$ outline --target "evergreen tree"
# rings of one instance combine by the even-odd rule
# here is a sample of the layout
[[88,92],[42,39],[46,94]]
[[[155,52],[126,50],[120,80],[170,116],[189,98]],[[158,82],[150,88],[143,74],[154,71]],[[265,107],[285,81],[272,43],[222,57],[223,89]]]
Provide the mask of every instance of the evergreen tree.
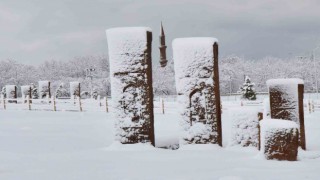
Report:
[[255,84],[250,82],[252,81],[250,79],[247,75],[245,78],[245,82],[244,82],[242,87],[240,87],[240,90],[242,94],[242,98],[244,99],[251,100],[256,100],[256,93],[254,88],[253,88]]
[[5,85],[2,89],[1,93],[5,99],[6,97],[6,88]]
[[65,88],[63,83],[61,83],[55,93],[56,98],[67,97],[69,97],[69,93],[67,89]]
[[38,90],[34,84],[32,82],[31,86],[31,90],[32,88],[31,93],[32,99],[38,99],[39,97]]

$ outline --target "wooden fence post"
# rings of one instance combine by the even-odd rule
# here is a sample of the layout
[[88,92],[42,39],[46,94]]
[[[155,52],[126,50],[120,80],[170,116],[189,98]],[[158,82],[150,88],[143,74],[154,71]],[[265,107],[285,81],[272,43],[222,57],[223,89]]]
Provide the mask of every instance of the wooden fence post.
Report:
[[80,112],[82,112],[82,108],[81,97],[79,95],[78,99],[79,97],[79,102]]
[[164,102],[163,98],[160,98],[160,103],[162,114],[165,114],[164,107]]
[[4,95],[1,95],[3,103],[3,106],[6,111],[6,101]]
[[28,110],[32,110],[31,109],[30,96],[28,94],[27,97]]
[[102,106],[101,102],[101,98],[99,94],[97,98],[98,102],[100,108]]
[[53,106],[53,110],[56,111],[56,102],[55,95],[52,96]]
[[106,95],[105,100],[106,112],[108,112],[108,104],[107,97]]

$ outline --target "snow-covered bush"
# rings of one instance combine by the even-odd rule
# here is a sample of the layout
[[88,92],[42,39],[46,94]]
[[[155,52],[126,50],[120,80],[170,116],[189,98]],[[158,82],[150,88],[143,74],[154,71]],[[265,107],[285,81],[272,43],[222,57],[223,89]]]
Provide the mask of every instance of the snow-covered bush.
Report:
[[50,92],[50,82],[48,81],[39,81],[39,97],[42,99],[47,97],[48,95],[50,98],[51,93]]
[[76,81],[72,82],[70,82],[70,95],[73,96],[79,97],[80,95],[80,83]]
[[258,115],[259,111],[255,109],[241,108],[241,110],[232,113],[232,127],[230,144],[228,145],[235,145],[240,144],[240,145],[245,147],[247,146],[251,146],[258,147],[259,143],[259,119]]
[[69,97],[70,95],[68,91],[65,87],[64,83],[61,83],[57,89],[56,88],[55,97],[58,98]]
[[82,91],[80,95],[81,97],[81,99],[87,99],[91,97],[90,92],[86,91]]
[[175,79],[178,96],[178,102],[180,105],[180,110],[182,117],[181,125],[184,133],[181,140],[182,144],[191,143],[203,144],[210,143],[217,143],[221,144],[221,132],[220,103],[219,98],[220,98],[218,86],[217,87],[218,80],[215,73],[218,64],[217,59],[214,62],[214,46],[217,41],[215,38],[182,38],[173,40],[173,54],[175,74]]
[[92,90],[91,97],[92,98],[96,100],[97,100],[99,94],[96,88],[95,88]]
[[153,124],[154,120],[153,111],[153,97],[151,63],[151,53],[152,33],[149,28],[137,27],[130,28],[116,28],[107,30],[110,66],[111,88],[112,99],[116,118],[115,122],[116,130],[116,139],[122,143],[127,143],[150,142],[154,145],[154,129]]
[[6,98],[6,87],[4,87],[6,86],[2,87],[1,93],[3,96],[3,98]]
[[260,121],[261,133],[261,151],[266,159],[271,159],[284,160],[295,161],[297,158],[298,150],[299,142],[298,144],[299,135],[298,126],[295,122],[286,120],[276,119],[269,119]]
[[38,99],[39,97],[38,89],[36,87],[32,82],[31,87],[31,93],[32,99]]
[[245,82],[244,82],[242,87],[240,87],[240,90],[242,94],[242,98],[248,100],[256,100],[256,93],[254,87],[255,84],[251,82],[250,78],[247,75],[245,78]]

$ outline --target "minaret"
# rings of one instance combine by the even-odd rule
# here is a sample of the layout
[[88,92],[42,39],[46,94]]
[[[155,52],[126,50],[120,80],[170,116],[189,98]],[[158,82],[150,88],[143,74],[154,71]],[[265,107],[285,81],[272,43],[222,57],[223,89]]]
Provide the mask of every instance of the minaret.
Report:
[[166,66],[168,61],[167,62],[166,55],[166,50],[167,46],[165,44],[165,36],[162,24],[162,23],[161,21],[160,32],[159,38],[160,44],[159,48],[160,50],[160,63],[161,67],[165,67]]

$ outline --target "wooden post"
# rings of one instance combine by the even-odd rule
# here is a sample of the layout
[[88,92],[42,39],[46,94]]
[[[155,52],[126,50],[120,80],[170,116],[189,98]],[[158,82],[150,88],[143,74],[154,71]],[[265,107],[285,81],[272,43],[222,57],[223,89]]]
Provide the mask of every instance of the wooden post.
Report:
[[53,110],[56,111],[56,106],[55,95],[52,96],[53,106]]
[[164,102],[163,98],[160,98],[160,103],[162,114],[165,114],[164,107]]
[[2,96],[3,104],[4,109],[6,110],[6,101],[4,95],[0,95]]
[[97,98],[98,102],[100,108],[102,106],[101,102],[101,98],[99,94]]
[[31,109],[30,96],[28,94],[27,97],[28,110],[32,110]]
[[108,112],[108,104],[107,97],[106,95],[105,100],[106,112]]
[[82,108],[81,97],[79,95],[78,99],[79,97],[79,102],[80,112],[82,112]]
[[[258,135],[259,142],[258,146],[258,150],[262,149],[261,148],[261,133],[260,122],[258,125],[258,132],[259,130]],[[258,118],[259,122],[263,119],[263,112],[259,112],[258,114]]]
[[311,102],[309,98],[308,103],[308,107],[309,113],[310,115],[312,111],[311,106]]

